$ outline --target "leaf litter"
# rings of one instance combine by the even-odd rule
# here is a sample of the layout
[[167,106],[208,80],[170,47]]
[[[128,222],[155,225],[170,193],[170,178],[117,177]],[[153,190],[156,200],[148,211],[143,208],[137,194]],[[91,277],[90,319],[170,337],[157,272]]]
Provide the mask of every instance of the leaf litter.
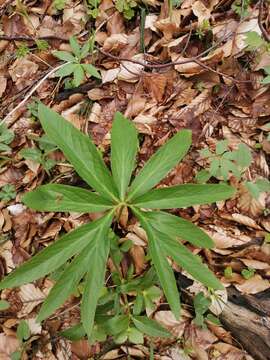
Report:
[[[92,17],[85,2],[74,2],[67,0],[58,8],[57,1],[25,4],[20,2],[3,2],[0,7],[2,22],[0,41],[1,116],[14,134],[9,150],[0,152],[0,190],[12,183],[16,192],[16,198],[0,202],[1,226],[0,271],[3,276],[54,241],[58,236],[94,219],[93,214],[61,213],[54,212],[41,214],[22,208],[21,198],[24,193],[48,182],[53,182],[81,186],[81,181],[58,150],[49,153],[48,158],[54,161],[52,168],[46,171],[46,163],[33,156],[30,160],[20,156],[23,149],[42,150],[39,141],[43,134],[34,110],[34,97],[50,105],[81,131],[91,136],[106,158],[110,150],[110,133],[113,114],[119,110],[133,121],[140,135],[139,168],[176,131],[187,128],[192,130],[193,141],[192,152],[161,182],[160,187],[195,182],[195,175],[207,166],[198,154],[207,148],[214,152],[221,140],[226,140],[230,151],[237,150],[239,144],[246,144],[253,159],[237,179],[234,172],[229,172],[228,182],[237,189],[235,197],[217,204],[194,206],[172,212],[191,221],[209,234],[216,244],[212,250],[190,249],[200,253],[225,286],[234,286],[243,294],[257,294],[269,289],[269,268],[270,196],[269,185],[260,190],[258,197],[249,191],[258,179],[268,181],[269,174],[269,86],[262,84],[269,61],[269,46],[261,29],[260,10],[256,2],[248,2],[246,13],[240,13],[221,1],[179,1],[171,8],[169,2],[145,1],[147,13],[143,29],[141,9],[137,6],[133,19],[127,20],[114,1],[104,0],[97,2],[97,17]],[[68,341],[58,336],[58,332],[79,322],[78,294],[73,295],[41,328],[37,327],[34,320],[45,294],[49,293],[54,281],[47,278],[14,290],[2,290],[1,299],[9,301],[11,308],[1,312],[1,330],[0,353],[4,360],[19,348],[16,332],[20,317],[28,321],[33,341],[28,342],[24,357],[34,359],[77,359],[102,356],[103,360],[123,357],[148,358],[152,350],[147,336],[143,345],[119,346],[111,350],[106,348],[102,342],[90,346],[86,340]],[[216,327],[210,322],[204,330],[193,324],[194,313],[188,304],[183,307],[180,318],[176,320],[164,302],[164,297],[154,302],[153,317],[173,334],[172,339],[156,339],[153,351],[156,359],[251,359],[220,325]],[[59,66],[59,60],[54,55],[54,50],[71,52],[68,40],[73,35],[82,44],[95,37],[96,47],[93,53],[89,51],[85,62],[95,64],[101,75],[101,80],[92,81],[86,73],[74,89],[71,78],[44,77],[53,68]],[[121,261],[122,272],[126,272],[130,263],[134,265],[136,275],[142,275],[147,269],[146,252],[147,236],[135,219],[122,215],[123,244],[129,239],[133,244]],[[246,280],[240,271],[250,268],[255,270],[255,274]],[[232,277],[226,277],[223,272],[232,267]],[[267,16],[267,2],[263,6],[263,20]],[[183,273],[182,269],[171,263],[176,272]],[[33,94],[29,95],[40,80],[40,85]],[[217,183],[222,179],[218,176],[211,179]],[[28,95],[27,102],[19,105]],[[36,40],[45,42],[42,47]],[[108,278],[111,269],[108,262]]]

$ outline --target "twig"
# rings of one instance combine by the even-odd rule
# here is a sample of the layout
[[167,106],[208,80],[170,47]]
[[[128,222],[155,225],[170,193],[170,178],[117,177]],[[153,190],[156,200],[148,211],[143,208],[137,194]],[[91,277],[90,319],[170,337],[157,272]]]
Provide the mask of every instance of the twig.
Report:
[[263,14],[264,0],[260,0],[259,7],[259,9],[258,24],[264,38],[267,42],[270,42],[270,36],[264,27],[262,23],[263,21]]
[[37,40],[59,40],[63,42],[69,42],[69,39],[60,37],[55,35],[45,36],[43,36],[35,38],[27,36],[21,35],[7,36],[9,35],[0,35],[0,40],[13,41],[29,41],[34,42]]
[[118,61],[122,62],[122,61],[134,63],[145,67],[151,69],[161,69],[166,68],[172,66],[185,64],[193,62],[206,69],[224,77],[228,78],[236,83],[250,83],[253,81],[249,80],[238,80],[228,75],[214,69],[207,65],[206,65],[200,61],[199,60],[203,53],[200,54],[195,57],[190,58],[185,60],[169,62],[164,64],[150,64],[142,61],[126,58],[116,56],[106,52],[100,48],[97,48],[99,52],[106,56]]
[[20,108],[32,95],[45,80],[54,73],[61,68],[65,66],[71,62],[67,62],[65,63],[60,65],[54,68],[45,75],[32,89],[26,96],[12,111],[8,113],[0,123],[1,124],[3,123]]

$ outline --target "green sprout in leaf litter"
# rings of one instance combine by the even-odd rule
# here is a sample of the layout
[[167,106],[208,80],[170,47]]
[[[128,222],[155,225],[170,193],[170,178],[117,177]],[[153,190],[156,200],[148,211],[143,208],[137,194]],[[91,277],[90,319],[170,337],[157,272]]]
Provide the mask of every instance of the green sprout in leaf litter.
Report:
[[[90,340],[97,329],[102,328],[109,334],[115,322],[119,325],[117,341],[128,340],[142,342],[141,332],[153,336],[169,336],[168,332],[152,320],[142,315],[136,315],[159,293],[153,288],[159,283],[175,317],[179,319],[180,309],[180,299],[173,270],[167,258],[169,257],[195,279],[211,289],[223,289],[221,283],[202,261],[201,257],[193,254],[180,240],[187,241],[193,245],[203,248],[210,248],[214,245],[212,239],[198,227],[183,218],[173,215],[162,210],[210,203],[230,198],[235,192],[233,188],[225,184],[185,184],[169,187],[153,189],[186,155],[191,145],[191,130],[183,130],[177,133],[150,158],[133,180],[132,175],[136,165],[136,158],[138,147],[138,135],[134,124],[118,112],[115,114],[111,134],[111,172],[106,166],[101,155],[89,136],[82,133],[57,113],[39,103],[38,115],[47,137],[62,151],[77,173],[89,186],[90,190],[61,184],[51,184],[43,185],[23,196],[22,200],[25,205],[35,210],[42,211],[76,212],[83,213],[104,212],[103,217],[78,227],[44,249],[6,277],[0,284],[1,289],[15,287],[37,280],[53,272],[64,264],[68,263],[41,307],[37,320],[41,322],[55,312],[76,289],[82,282],[81,319],[83,328]],[[117,304],[120,295],[128,289],[120,288],[116,298],[107,303],[104,299],[104,283],[107,261],[111,251],[113,234],[120,213],[123,208],[128,208],[138,220],[146,232],[148,239],[148,256],[153,267],[144,284],[137,284],[139,294],[144,295],[143,304],[133,304],[133,313],[128,302],[121,308]],[[131,267],[128,277],[133,281]],[[126,286],[123,282],[117,286]]]
[[252,156],[250,151],[248,147],[244,144],[239,144],[238,149],[233,151],[229,150],[228,144],[228,140],[222,140],[217,142],[215,152],[210,151],[207,147],[199,151],[202,158],[207,160],[210,164],[209,168],[202,170],[197,173],[196,178],[199,183],[203,183],[207,181],[212,177],[221,178],[226,181],[227,181],[231,172],[237,179],[240,179],[242,174],[250,165],[252,160]]
[[14,132],[8,129],[4,123],[0,123],[0,153],[3,152],[10,152],[11,150],[10,146],[9,145],[13,140],[15,136]]
[[9,201],[16,198],[16,190],[14,185],[10,184],[7,184],[3,186],[0,191],[0,201]]
[[88,41],[81,47],[75,37],[71,37],[69,42],[72,50],[72,54],[66,51],[54,51],[53,55],[62,60],[68,63],[54,73],[56,76],[63,77],[73,75],[73,84],[75,87],[80,85],[84,80],[86,75],[89,76],[93,76],[99,79],[101,78],[100,74],[95,67],[91,64],[82,63],[82,60],[88,56],[92,45],[92,40]]

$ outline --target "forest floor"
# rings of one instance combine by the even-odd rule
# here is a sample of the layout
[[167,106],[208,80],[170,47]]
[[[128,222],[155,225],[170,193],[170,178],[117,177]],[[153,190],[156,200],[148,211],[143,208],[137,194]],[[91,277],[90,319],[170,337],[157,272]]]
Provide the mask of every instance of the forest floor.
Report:
[[[182,129],[192,129],[192,147],[182,162],[174,168],[160,185],[164,186],[188,183],[213,183],[226,182],[236,189],[234,197],[226,201],[174,210],[175,214],[191,221],[207,233],[216,242],[213,249],[189,248],[200,256],[226,287],[221,294],[223,300],[208,306],[202,311],[184,300],[180,320],[174,318],[162,294],[153,300],[154,307],[147,313],[172,333],[172,338],[166,339],[144,337],[144,343],[137,344],[127,343],[117,345],[110,341],[100,341],[90,345],[86,339],[72,340],[60,335],[60,331],[80,322],[79,302],[80,290],[75,294],[52,316],[41,324],[34,322],[40,306],[55,281],[49,276],[33,283],[2,291],[0,304],[0,359],[146,359],[176,360],[181,359],[252,360],[251,356],[227,329],[208,314],[218,317],[226,306],[227,296],[226,288],[233,287],[241,294],[256,295],[270,289],[270,185],[269,181],[270,127],[270,14],[268,1],[238,0],[175,0],[169,3],[156,0],[96,0],[77,1],[63,0],[0,0],[0,117],[3,121],[0,128],[0,272],[1,278],[55,240],[60,235],[96,218],[93,214],[50,212],[36,212],[24,206],[20,199],[24,193],[49,182],[81,186],[81,180],[59,150],[52,150],[43,140],[44,133],[38,119],[37,108],[39,100],[59,113],[84,133],[90,135],[107,159],[110,151],[110,131],[114,113],[119,110],[136,125],[140,139],[137,171],[153,153],[175,133]],[[121,264],[124,273],[132,263],[137,278],[148,269],[145,234],[131,215],[122,219],[123,238],[131,240],[134,244],[123,256]],[[69,40],[73,36],[81,46],[88,42],[90,48],[81,63],[93,64],[101,75],[100,79],[84,74],[70,72],[59,78],[55,70],[69,59],[58,58],[54,50],[72,52]],[[184,290],[193,298],[203,288],[195,282]],[[172,264],[176,275],[183,272],[180,268]],[[113,265],[108,261],[108,277]]]

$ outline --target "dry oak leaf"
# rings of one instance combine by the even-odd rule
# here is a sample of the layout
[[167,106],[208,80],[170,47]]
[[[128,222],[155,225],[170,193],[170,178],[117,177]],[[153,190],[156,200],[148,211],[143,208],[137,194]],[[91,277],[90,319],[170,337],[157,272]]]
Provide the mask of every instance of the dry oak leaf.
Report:
[[2,76],[0,76],[0,98],[2,97],[5,91],[7,83],[7,81],[6,77]]
[[209,20],[211,16],[211,10],[206,7],[202,1],[195,1],[192,5],[192,10],[194,14],[198,19],[198,24],[199,26],[203,24],[205,20]]
[[17,350],[19,348],[20,344],[19,340],[14,336],[8,336],[3,333],[1,333],[0,336],[0,360],[10,360],[11,358],[11,354]]
[[185,309],[181,309],[181,314],[179,320],[176,320],[176,319],[172,312],[168,310],[166,311],[157,311],[154,316],[154,319],[168,330],[177,338],[181,338],[184,333],[186,327],[189,319],[190,315]]
[[269,288],[270,288],[270,282],[267,280],[263,279],[260,275],[256,274],[253,277],[247,280],[246,280],[241,284],[234,284],[234,285],[237,289],[239,291],[245,294],[255,294],[263,291]]
[[239,349],[232,345],[221,342],[220,342],[213,345],[214,350],[215,354],[214,359],[217,360],[254,360],[249,356],[243,351]]
[[[251,238],[243,234],[241,234],[240,230],[238,233],[232,234],[228,231],[223,228],[216,226],[212,225],[214,226],[210,226],[211,230],[205,230],[212,239],[214,240],[215,244],[215,249],[226,249],[245,244],[251,241]],[[234,229],[236,233],[236,231],[238,229]]]
[[[175,69],[186,77],[189,77],[206,71],[205,69],[200,66],[200,65],[193,61],[194,62],[190,62],[182,64],[175,65]],[[224,52],[222,48],[218,48],[210,54],[204,57],[200,58],[200,62],[210,66],[212,67],[220,61],[221,61],[224,56]],[[172,61],[184,61],[188,59],[180,55],[176,53],[171,53],[171,57]]]
[[12,79],[15,83],[19,90],[30,84],[34,78],[34,75],[37,73],[39,66],[35,63],[29,60],[28,60],[26,56],[25,58],[20,58],[16,59],[14,63],[10,66],[9,73]]
[[31,313],[34,308],[44,300],[45,296],[43,292],[38,288],[32,284],[21,285],[18,295],[23,304],[23,306],[19,313],[18,312],[18,317],[21,318]]

